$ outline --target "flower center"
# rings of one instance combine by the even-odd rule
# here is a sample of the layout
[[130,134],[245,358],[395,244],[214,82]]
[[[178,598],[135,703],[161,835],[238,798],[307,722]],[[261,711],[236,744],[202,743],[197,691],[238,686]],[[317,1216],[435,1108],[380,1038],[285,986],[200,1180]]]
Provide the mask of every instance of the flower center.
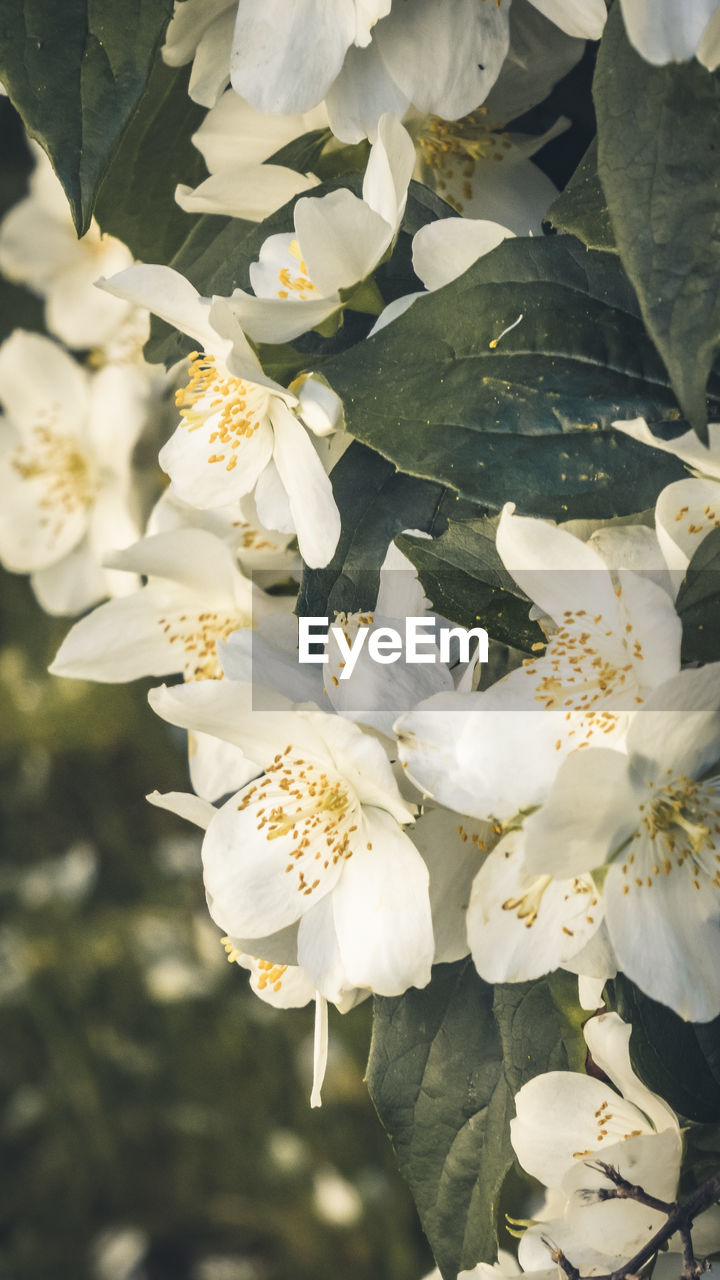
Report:
[[287,840],[288,860],[284,873],[297,876],[297,891],[306,896],[314,892],[321,882],[322,873],[351,857],[353,852],[351,837],[358,828],[360,805],[350,787],[337,775],[332,775],[320,766],[293,755],[291,744],[281,754],[277,754],[262,778],[247,788],[237,806],[238,811],[252,810],[258,832],[263,832],[266,841]]
[[[593,1147],[585,1150],[572,1153],[574,1159],[583,1159],[591,1155],[609,1139],[609,1146],[620,1140],[627,1140],[654,1132],[650,1127],[643,1123],[640,1113],[632,1105],[618,1095],[612,1095],[612,1101],[606,1098],[593,1113],[593,1119],[597,1127],[593,1140]],[[627,1126],[638,1122],[642,1124],[641,1128]]]
[[720,853],[716,852],[720,836],[720,778],[713,778],[701,783],[681,775],[659,786],[652,782],[647,783],[652,793],[648,803],[640,805],[641,825],[633,838],[633,844],[644,831],[652,843],[652,862],[641,857],[637,848],[631,851],[620,869],[627,882],[623,886],[623,893],[628,894],[631,880],[639,888],[650,887],[660,874],[667,876],[685,866],[697,891],[701,888],[700,874],[707,875],[715,888],[720,888]]
[[522,896],[508,898],[502,904],[502,910],[516,912],[519,920],[524,921],[525,927],[530,928],[537,920],[544,893],[552,880],[551,875],[542,875],[537,878]]
[[[459,120],[448,121],[436,116],[428,116],[417,137],[421,158],[439,192],[447,192],[449,182],[466,201],[472,198],[472,183],[477,163],[483,161],[502,161],[513,144],[503,132],[503,126],[487,118],[487,109],[483,105]],[[464,206],[456,196],[449,194],[445,198],[460,213]]]
[[53,525],[54,534],[59,533],[67,517],[80,508],[91,506],[98,487],[90,473],[89,461],[80,450],[76,439],[42,424],[33,429],[31,442],[17,448],[10,459],[12,467],[22,480],[39,482],[41,493],[37,506],[44,513],[39,520],[42,526]]
[[[256,970],[256,976],[258,991],[264,991],[269,987],[276,993],[281,990],[283,978],[289,966],[285,964],[277,964],[271,961],[264,960],[253,957],[252,960]],[[228,962],[234,963],[241,959],[243,953],[236,948],[230,938],[226,936],[220,940],[227,954]]]
[[294,297],[300,300],[306,300],[312,297],[320,297],[319,292],[309,276],[306,264],[303,258],[298,240],[293,238],[289,246],[289,253],[297,263],[297,267],[292,263],[280,268],[278,272],[278,284],[277,297],[282,298]]
[[209,431],[208,442],[213,448],[207,459],[208,463],[224,463],[227,471],[235,470],[238,460],[237,452],[244,441],[251,439],[266,417],[271,394],[264,388],[219,370],[214,356],[192,352],[189,358],[189,380],[186,386],[175,393],[175,402],[180,411],[183,425],[191,432],[207,427]]
[[182,614],[169,618],[165,616],[158,618],[158,624],[171,644],[177,644],[182,653],[180,664],[185,681],[192,681],[224,678],[217,654],[217,641],[226,639],[234,630],[251,625],[250,619],[238,613],[211,611],[205,611],[199,614]]

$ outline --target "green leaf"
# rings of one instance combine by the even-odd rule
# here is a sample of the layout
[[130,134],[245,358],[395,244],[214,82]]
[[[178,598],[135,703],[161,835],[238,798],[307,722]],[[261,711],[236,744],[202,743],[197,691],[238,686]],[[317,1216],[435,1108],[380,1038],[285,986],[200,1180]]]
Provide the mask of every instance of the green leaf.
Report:
[[513,1162],[508,1125],[514,1113],[514,1095],[525,1082],[542,1071],[564,1069],[580,1062],[577,1028],[563,1015],[547,981],[492,987],[482,982],[469,958],[454,964],[435,966],[431,983],[423,990],[411,989],[398,998],[375,998],[372,1040],[367,1075],[370,1094],[383,1124],[389,1134],[444,1280],[455,1280],[459,1270],[473,1267],[479,1261],[493,1262],[497,1251],[497,1210],[502,1184]]
[[[216,294],[227,296],[236,288],[250,289],[249,266],[259,258],[261,247],[268,236],[293,230],[294,205],[303,196],[296,196],[261,223],[207,215],[201,216],[170,264],[188,279],[205,296]],[[419,184],[411,182],[401,234],[391,259],[379,269],[377,275],[385,302],[420,286],[412,271],[410,256],[410,237],[423,224],[454,213],[444,201]],[[345,322],[334,340],[327,341],[314,334],[306,335],[294,345],[300,353],[299,368],[308,363],[301,356],[316,352],[327,354],[365,337],[375,318],[362,317],[360,328],[355,327],[346,312]],[[177,334],[162,322],[154,322],[151,337],[145,348],[145,356],[149,361],[170,364],[193,349],[193,340]],[[320,184],[312,193],[314,199],[344,186],[360,195],[362,174],[348,173]]]
[[496,549],[495,540],[497,521],[480,519],[466,522],[449,521],[446,532],[431,540],[402,535],[396,538],[397,545],[416,567],[421,582],[435,609],[445,617],[465,627],[484,626],[491,638],[529,653],[536,646],[545,644],[545,637],[538,624],[529,620],[530,602],[505,569]]
[[321,128],[307,132],[284,146],[267,159],[266,163],[286,167],[302,174],[310,172],[315,172],[315,168],[326,145],[333,135],[329,128]]
[[602,251],[617,252],[614,236],[604,192],[597,172],[597,141],[594,140],[564,190],[551,205],[543,222],[543,228],[574,235],[589,248]]
[[176,184],[196,185],[207,175],[204,161],[189,139],[206,114],[188,95],[189,72],[185,67],[176,72],[158,60],[153,69],[146,90],[125,132],[100,187],[94,213],[101,228],[125,242],[135,257],[144,262],[167,264],[189,235],[198,216],[185,213],[174,201]]
[[645,1084],[664,1098],[680,1116],[693,1121],[708,1123],[720,1121],[720,1018],[706,1024],[694,1024],[684,1021],[669,1008],[649,999],[621,973],[612,984],[615,1007],[624,1020],[632,1024],[630,1052],[633,1067]]
[[358,443],[353,441],[331,472],[334,496],[341,516],[342,532],[336,553],[327,568],[304,571],[297,607],[299,616],[326,616],[328,611],[353,612],[374,607],[377,596],[380,568],[390,542],[399,531],[408,527],[426,529],[431,527],[443,492],[440,486],[399,474],[392,464]]
[[707,443],[706,383],[720,343],[720,156],[716,125],[720,115],[720,82],[696,61],[653,67],[631,47],[624,30],[619,4],[610,13],[598,57],[593,91],[598,123],[599,171],[621,259],[636,290],[647,327],[664,360],[684,415]]
[[573,237],[507,240],[453,283],[416,301],[407,312],[370,339],[320,364],[321,370],[344,400],[348,431],[409,473],[447,484],[471,500],[494,509],[513,499],[522,513],[560,518],[623,515],[652,506],[661,488],[688,473],[678,459],[643,446],[611,428],[612,420],[643,415],[657,433],[682,430],[681,418],[664,366],[642,325],[636,299],[615,255],[588,251]]
[[140,99],[172,11],[172,0],[37,0],[5,0],[0,10],[0,78],[32,137],[37,139],[48,153],[67,194],[79,236],[89,228],[98,186]]
[[682,651],[682,663],[720,661],[720,529],[714,529],[702,541],[691,560],[677,597],[676,608],[683,624]]

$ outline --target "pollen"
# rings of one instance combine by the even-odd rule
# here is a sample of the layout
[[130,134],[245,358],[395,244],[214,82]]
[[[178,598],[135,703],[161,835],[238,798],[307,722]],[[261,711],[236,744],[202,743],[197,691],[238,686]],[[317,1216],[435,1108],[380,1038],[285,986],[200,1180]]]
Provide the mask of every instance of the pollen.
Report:
[[35,426],[27,442],[15,450],[10,459],[12,468],[22,481],[34,484],[39,495],[37,502],[42,526],[50,529],[54,537],[58,536],[70,516],[91,506],[97,493],[98,485],[92,474],[89,460],[80,449],[77,439],[61,431],[49,419]]
[[178,670],[182,671],[185,681],[192,681],[222,678],[223,674],[217,655],[217,641],[225,639],[234,631],[251,624],[251,619],[237,612],[205,610],[196,614],[168,614],[157,619],[157,623],[169,643],[176,646],[178,651]]
[[233,471],[238,463],[236,451],[255,436],[263,423],[267,421],[271,395],[264,387],[233,376],[219,368],[214,356],[195,352],[189,357],[189,379],[187,385],[176,392],[175,402],[180,411],[182,425],[191,433],[201,429],[206,431],[208,449],[207,462],[211,464],[224,464],[225,471]]

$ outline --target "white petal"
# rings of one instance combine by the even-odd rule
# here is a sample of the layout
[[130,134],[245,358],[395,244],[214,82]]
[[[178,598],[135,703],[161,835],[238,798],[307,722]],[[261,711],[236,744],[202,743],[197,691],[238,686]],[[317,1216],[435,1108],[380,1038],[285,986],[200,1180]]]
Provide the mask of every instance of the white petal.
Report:
[[469,949],[466,927],[466,918],[472,883],[494,838],[487,823],[457,824],[457,814],[436,806],[427,806],[409,834],[429,870],[429,888],[435,943],[434,963],[451,963],[467,955]]
[[56,343],[41,335],[15,330],[0,348],[0,401],[13,424],[24,437],[41,423],[51,422],[64,432],[82,439],[87,411],[90,381],[83,368]]
[[231,77],[233,88],[247,99],[256,109],[268,112],[306,111],[322,100],[342,65],[346,50],[355,38],[355,14],[352,0],[295,0],[291,8],[282,0],[265,0],[261,10],[250,0],[239,0],[231,60]]
[[[379,24],[374,34],[382,58],[395,82],[419,110],[454,120],[468,113],[482,103],[496,79],[509,47],[508,19],[509,5],[504,2],[478,5],[472,0],[413,0],[412,6],[396,4],[388,17]],[[458,32],[462,32],[462,42],[458,47]]]
[[214,601],[222,600],[229,606],[235,601],[236,581],[239,576],[233,555],[226,543],[205,529],[181,528],[171,532],[154,534],[121,551],[107,557],[106,564],[147,576],[167,579]]
[[165,35],[165,43],[162,49],[163,60],[170,66],[183,66],[192,59],[199,40],[206,29],[220,14],[234,7],[234,0],[185,0],[182,4],[176,6]]
[[720,480],[720,424],[712,423],[708,425],[709,441],[708,447],[701,442],[695,432],[691,430],[670,440],[665,441],[653,435],[644,419],[639,418],[631,420],[615,420],[612,425],[635,439],[652,447],[671,453],[702,473]]
[[292,705],[287,698],[232,681],[203,681],[185,685],[163,686],[150,690],[148,699],[154,711],[169,722],[183,728],[211,734],[240,747],[249,759],[258,761],[261,768],[289,744],[299,751],[325,761],[329,758],[322,737],[307,714],[292,710]]
[[276,297],[256,297],[237,288],[229,298],[229,306],[247,334],[255,341],[277,344],[291,341],[320,324],[338,309],[340,299],[335,293],[330,297],[310,297],[305,300]]
[[579,1161],[596,1153],[603,1159],[603,1147],[616,1149],[617,1142],[627,1136],[652,1133],[651,1127],[641,1111],[631,1103],[626,1101],[608,1084],[580,1073],[555,1071],[536,1076],[522,1087],[515,1098],[516,1116],[510,1127],[511,1142],[522,1168],[550,1188],[561,1187],[567,1175]]
[[278,400],[271,407],[274,436],[273,459],[288,497],[301,555],[308,567],[317,568],[328,564],[335,551],[340,534],[340,516],[333,496],[332,485],[304,428],[287,407]]
[[589,877],[551,880],[528,872],[525,865],[523,833],[506,835],[488,857],[473,884],[467,919],[468,938],[475,965],[484,980],[491,983],[530,980],[561,967],[584,947],[601,925],[603,916],[602,902]]
[[650,1120],[658,1132],[668,1128],[678,1131],[678,1121],[674,1112],[664,1100],[645,1086],[633,1070],[630,1055],[630,1040],[632,1027],[621,1019],[618,1014],[611,1012],[588,1019],[584,1027],[584,1036],[594,1062],[611,1080],[627,1100],[637,1106]]
[[640,769],[643,761],[648,763],[648,777],[656,778],[661,770],[696,778],[720,758],[720,663],[712,663],[698,669],[686,669],[657,689],[634,720],[628,734],[628,751],[637,758],[633,767]]
[[363,200],[370,208],[384,219],[396,233],[404,212],[408,187],[415,164],[415,147],[407,131],[393,115],[385,114],[379,121],[377,137],[372,146],[363,182]]
[[347,143],[356,143],[367,137],[374,138],[377,132],[378,122],[382,114],[389,113],[401,120],[409,105],[409,100],[390,75],[379,53],[377,43],[373,41],[363,49],[352,46],[348,49],[342,69],[327,93],[326,104],[333,135]]
[[707,25],[717,9],[717,0],[684,0],[680,7],[672,0],[620,0],[623,17],[629,40],[641,55],[652,64],[661,65],[671,61],[682,61],[690,59],[694,55]]
[[333,908],[339,945],[349,982],[358,987],[368,987],[378,994],[389,996],[400,994],[410,986],[424,987],[429,981],[434,949],[427,868],[414,846],[392,817],[382,809],[363,808],[363,820],[357,848],[344,867],[342,877],[333,894]]
[[327,296],[364,280],[378,263],[389,246],[394,234],[394,226],[346,188],[341,188],[321,197],[303,197],[296,204],[294,214],[296,232],[308,270],[308,275],[322,295]]
[[171,643],[163,628],[157,599],[145,589],[130,596],[107,602],[76,623],[63,642],[50,668],[54,675],[104,682],[125,682],[145,676],[170,674],[182,668],[182,657]]
[[85,612],[109,594],[108,573],[101,568],[89,545],[89,540],[85,536],[71,552],[53,564],[32,573],[30,581],[34,592],[41,606],[47,613],[58,616],[75,615]]
[[272,456],[273,446],[273,431],[267,416],[258,414],[255,429],[251,435],[243,438],[236,453],[228,450],[218,453],[223,447],[210,438],[216,435],[217,417],[210,417],[196,430],[190,431],[184,423],[179,426],[159,454],[160,465],[170,477],[175,491],[182,500],[203,508],[221,507],[237,500],[252,489]]
[[720,526],[720,479],[699,477],[678,481],[664,488],[657,499],[655,514],[657,536],[676,588],[680,585],[690,560],[708,533]]
[[209,301],[201,297],[187,279],[170,267],[151,265],[136,265],[108,279],[100,279],[97,285],[115,296],[127,299],[136,305],[147,308],[173,326],[196,340],[205,351],[213,352],[217,344],[217,337],[209,322]]
[[319,713],[308,713],[308,717],[322,736],[325,747],[339,773],[349,781],[362,804],[385,809],[400,823],[413,822],[414,809],[403,800],[394,773],[381,741],[341,717]]
[[565,611],[584,609],[592,617],[602,613],[608,627],[612,627],[617,617],[617,603],[609,572],[600,555],[591,547],[560,528],[542,520],[513,515],[513,504],[507,503],[503,509],[497,532],[497,550],[504,564],[518,584],[542,611],[560,623]]
[[214,20],[207,25],[198,42],[194,57],[188,92],[193,101],[209,108],[214,106],[228,83],[229,77],[229,66],[228,51],[232,41],[235,13],[232,5],[216,16]]
[[682,1017],[693,1022],[703,1022],[715,1018],[720,1012],[720,894],[708,876],[701,872],[695,876],[690,866],[673,867],[669,874],[645,875],[656,864],[651,844],[642,858],[636,841],[635,875],[624,875],[620,866],[611,866],[604,888],[609,932],[622,970],[649,996],[669,1006]]
[[605,0],[530,0],[535,7],[570,36],[584,39],[599,40],[602,36],[607,14]]
[[316,989],[328,1000],[336,1004],[342,1003],[348,991],[347,979],[338,944],[332,902],[332,893],[321,898],[302,918],[298,930],[298,960],[311,979]]
[[715,71],[720,63],[720,7],[717,7],[706,27],[696,51],[697,59],[710,71]]
[[414,235],[412,248],[413,268],[428,290],[439,288],[460,276],[481,256],[490,251],[513,233],[496,223],[480,219],[458,218],[445,218],[427,224]]
[[156,791],[149,794],[146,799],[155,806],[174,813],[204,830],[217,812],[213,804],[191,793],[174,792],[162,793]]
[[255,490],[254,497],[259,516],[263,524],[290,534],[295,534],[295,524],[292,516],[288,494],[284,487],[275,462],[271,459],[259,479]]
[[257,766],[247,758],[239,747],[210,735],[190,731],[188,735],[188,754],[190,781],[197,794],[205,800],[215,802],[244,786],[259,773]]
[[175,193],[176,202],[185,211],[191,213],[205,213],[243,218],[255,221],[262,221],[296,195],[310,190],[317,185],[317,180],[280,165],[263,164],[231,168],[210,176],[193,189],[183,185],[178,186]]
[[316,1108],[322,1105],[321,1096],[321,1091],[327,1065],[328,1047],[328,1018],[327,1001],[317,992],[315,999],[314,1049],[313,1060],[313,1081],[310,1099],[310,1108]]
[[[539,810],[525,820],[527,866],[532,872],[567,878],[585,873],[601,866],[635,828],[639,820],[639,800],[630,780],[628,760],[624,753],[597,748],[574,752],[563,762],[549,797]],[[605,802],[612,795],[612,804]]]
[[[291,830],[273,839],[269,838],[263,816],[273,804],[283,806],[287,800],[286,792],[266,783],[253,783],[233,797],[220,809],[208,828],[203,846],[204,877],[210,914],[227,933],[249,939],[271,933],[295,922],[336,885],[344,870],[343,860],[315,860],[321,841],[324,850],[324,837],[317,837],[296,857],[292,857],[298,843]],[[304,891],[310,884],[317,885],[311,892]]]

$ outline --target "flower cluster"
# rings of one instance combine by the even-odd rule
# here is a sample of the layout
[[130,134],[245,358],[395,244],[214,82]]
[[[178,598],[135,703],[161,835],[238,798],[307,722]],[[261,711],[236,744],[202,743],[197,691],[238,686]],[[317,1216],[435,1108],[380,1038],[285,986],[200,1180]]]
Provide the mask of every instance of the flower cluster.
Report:
[[[720,10],[714,0],[688,0],[684,7],[625,0],[608,16],[604,0],[342,0],[330,6],[313,0],[181,0],[166,32],[162,55],[171,68],[192,62],[189,95],[208,111],[193,139],[210,172],[197,188],[176,186],[188,233],[170,260],[146,264],[95,225],[77,241],[58,182],[39,151],[28,194],[0,224],[0,269],[45,299],[46,335],[15,330],[0,348],[1,563],[30,579],[42,607],[76,616],[50,670],[58,677],[112,682],[174,676],[149,694],[153,712],[187,733],[191,790],[148,798],[201,828],[207,906],[229,961],[248,971],[256,995],[279,1008],[315,1005],[315,1104],[319,1103],[328,1039],[328,1002],[344,1014],[371,995],[394,999],[432,989],[434,966],[464,963],[481,989],[576,975],[572,1006],[593,1070],[536,1070],[518,1087],[508,1137],[518,1165],[534,1182],[517,1257],[500,1254],[501,1274],[547,1273],[551,1252],[589,1276],[614,1270],[655,1236],[663,1217],[646,1202],[674,1202],[685,1158],[680,1120],[633,1060],[619,992],[628,988],[679,1026],[720,1018],[720,655],[698,574],[719,555],[720,425],[700,422],[665,356],[664,337],[613,205],[589,224],[531,157],[568,128],[551,94],[602,36],[595,92],[610,39],[648,75],[697,77],[698,95],[711,92],[720,55]],[[411,618],[427,630],[421,656],[389,649],[392,624]],[[301,660],[297,615],[330,625],[327,650]],[[606,1197],[600,1159],[647,1194],[643,1203]],[[487,662],[463,648],[460,624],[485,629]],[[612,197],[609,132],[592,180]],[[720,1245],[712,1213],[698,1220],[710,1251]]]

